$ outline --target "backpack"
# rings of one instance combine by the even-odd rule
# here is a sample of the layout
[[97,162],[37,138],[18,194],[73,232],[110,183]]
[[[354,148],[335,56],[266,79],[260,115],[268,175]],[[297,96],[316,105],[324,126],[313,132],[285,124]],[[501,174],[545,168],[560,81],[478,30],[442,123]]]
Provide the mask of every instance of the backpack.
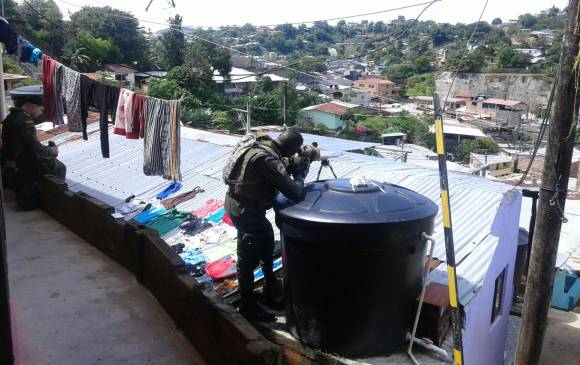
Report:
[[[255,148],[259,148],[265,152],[277,156],[277,153],[271,148],[260,143],[255,135],[251,134],[247,134],[240,139],[234,148],[234,150],[225,165],[223,171],[223,181],[228,185],[240,184],[243,179],[246,167],[248,163],[251,159],[245,159],[243,158],[250,149]],[[237,180],[233,174],[237,167],[243,160],[245,162],[240,171],[240,175]],[[269,138],[266,135],[265,138]]]

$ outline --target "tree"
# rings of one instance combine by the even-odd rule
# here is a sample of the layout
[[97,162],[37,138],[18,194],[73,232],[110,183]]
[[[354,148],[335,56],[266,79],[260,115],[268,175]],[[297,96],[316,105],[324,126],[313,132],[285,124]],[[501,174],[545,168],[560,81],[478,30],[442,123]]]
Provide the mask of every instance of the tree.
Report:
[[212,115],[213,127],[217,129],[223,129],[231,131],[235,130],[232,118],[229,112],[223,111],[216,111],[212,113]]
[[214,75],[214,69],[227,80],[231,71],[231,59],[229,51],[225,50],[207,42],[196,40],[186,48],[184,65],[177,67],[186,84],[187,89],[201,100],[206,101],[215,93],[216,85],[212,80]]
[[131,65],[139,65],[143,62],[147,52],[147,42],[139,25],[139,21],[132,14],[109,7],[95,7],[87,6],[72,15],[70,23],[73,34],[84,32],[90,34],[94,37],[111,41],[113,45],[122,51],[122,57],[120,62]]
[[88,68],[91,62],[90,57],[85,53],[86,49],[83,47],[79,47],[74,50],[70,49],[71,48],[66,49],[62,57],[65,62],[72,68],[78,70],[82,70]]
[[160,45],[161,60],[166,69],[169,69],[178,66],[183,65],[184,61],[185,39],[182,30],[182,18],[179,14],[174,17],[169,19],[170,29],[161,36]]
[[515,51],[510,48],[506,47],[500,50],[498,54],[498,66],[503,67],[508,67],[512,65],[512,59],[515,55]]
[[57,4],[52,0],[27,0],[27,2],[19,5],[17,9],[18,13],[22,18],[23,25],[15,27],[26,35],[28,39],[41,48],[48,51],[53,55],[60,55],[64,44],[65,26],[62,15]]
[[501,19],[502,18],[496,17],[498,18],[494,18],[491,23],[494,26],[498,26],[502,24],[503,23]]
[[448,41],[448,37],[446,32],[441,30],[437,30],[433,35],[432,37],[433,45],[436,47],[441,45],[447,42]]
[[490,154],[494,154],[500,152],[499,146],[493,139],[485,137],[487,138],[482,138],[473,140],[465,139],[459,143],[456,149],[456,154],[459,159],[464,162],[468,162],[470,159],[470,154],[477,150],[486,150],[486,153]]
[[537,20],[538,19],[534,16],[528,13],[524,14],[519,17],[519,21],[522,27],[525,28],[531,28],[536,24]]
[[86,32],[81,32],[67,44],[65,48],[63,58],[71,63],[71,67],[75,68],[83,72],[88,72],[95,71],[103,65],[109,63],[116,63],[121,61],[123,57],[120,50],[110,40],[97,38]]
[[269,93],[273,91],[274,87],[271,78],[268,76],[261,76],[257,81],[255,88],[257,92],[262,93]]

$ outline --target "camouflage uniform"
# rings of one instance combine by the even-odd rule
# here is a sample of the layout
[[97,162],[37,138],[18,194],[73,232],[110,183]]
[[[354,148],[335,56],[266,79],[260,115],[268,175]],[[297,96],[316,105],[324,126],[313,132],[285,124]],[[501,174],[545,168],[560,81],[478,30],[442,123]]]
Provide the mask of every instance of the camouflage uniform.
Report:
[[304,183],[302,177],[296,176],[292,180],[287,171],[276,143],[268,137],[258,137],[256,145],[243,154],[239,159],[232,171],[233,179],[228,181],[229,189],[225,201],[225,209],[238,231],[237,264],[238,278],[242,300],[242,304],[252,305],[253,300],[254,278],[253,271],[260,264],[264,273],[267,287],[275,283],[275,278],[272,270],[273,260],[274,235],[272,225],[265,216],[267,210],[271,208],[272,201],[279,191],[292,200],[297,200],[301,198]]
[[17,198],[25,199],[24,195],[33,195],[35,190],[34,186],[40,176],[44,174],[52,174],[64,180],[66,175],[66,166],[53,155],[49,147],[41,144],[37,138],[35,124],[32,117],[20,109],[13,108],[10,113],[3,122],[2,135],[2,153],[5,166],[10,171],[15,174],[17,183]]

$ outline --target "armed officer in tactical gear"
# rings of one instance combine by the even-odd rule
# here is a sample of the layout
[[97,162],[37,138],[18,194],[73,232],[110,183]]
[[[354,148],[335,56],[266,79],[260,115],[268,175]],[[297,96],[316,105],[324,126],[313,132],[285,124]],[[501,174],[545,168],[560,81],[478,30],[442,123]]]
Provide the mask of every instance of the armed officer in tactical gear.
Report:
[[238,279],[241,298],[240,313],[251,321],[273,321],[275,318],[273,313],[258,304],[253,294],[254,286],[254,270],[260,264],[265,277],[264,294],[267,303],[275,302],[282,292],[282,285],[273,272],[274,235],[272,225],[265,216],[278,192],[293,200],[299,200],[302,196],[306,169],[294,169],[290,175],[283,160],[294,155],[300,150],[303,140],[299,132],[289,129],[280,134],[276,141],[267,136],[258,137],[246,136],[247,142],[244,149],[239,143],[224,171],[224,178],[229,187],[225,200],[225,211],[231,218],[238,231],[237,253],[238,257],[237,265]]
[[2,123],[2,162],[6,173],[14,175],[16,184],[16,199],[19,206],[23,209],[32,209],[36,207],[38,198],[37,189],[37,184],[40,177],[45,174],[52,174],[64,180],[66,176],[66,166],[57,159],[58,149],[54,144],[47,146],[41,144],[37,138],[35,125],[43,122],[43,95],[40,86],[30,86],[12,90],[11,95],[14,105],[7,117]]

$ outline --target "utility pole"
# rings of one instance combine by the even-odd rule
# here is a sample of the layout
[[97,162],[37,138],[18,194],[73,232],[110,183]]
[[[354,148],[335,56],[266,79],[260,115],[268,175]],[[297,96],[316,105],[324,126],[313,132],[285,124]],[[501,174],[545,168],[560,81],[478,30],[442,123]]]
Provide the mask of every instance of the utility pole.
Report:
[[250,103],[248,100],[247,104],[247,108],[246,123],[246,134],[250,134],[251,132],[251,112]]
[[515,365],[538,365],[545,333],[553,286],[556,258],[562,222],[565,221],[564,212],[575,134],[575,120],[578,116],[578,101],[576,88],[580,79],[579,72],[574,66],[578,56],[580,37],[576,30],[580,20],[578,9],[579,0],[569,0],[568,11],[558,74],[558,83],[555,90],[554,107],[550,120],[549,141],[546,152],[537,212],[538,212],[533,240],[531,257],[524,302],[522,321],[518,342]]
[[283,87],[283,124],[286,125],[287,125],[287,84],[288,83],[284,82]]

